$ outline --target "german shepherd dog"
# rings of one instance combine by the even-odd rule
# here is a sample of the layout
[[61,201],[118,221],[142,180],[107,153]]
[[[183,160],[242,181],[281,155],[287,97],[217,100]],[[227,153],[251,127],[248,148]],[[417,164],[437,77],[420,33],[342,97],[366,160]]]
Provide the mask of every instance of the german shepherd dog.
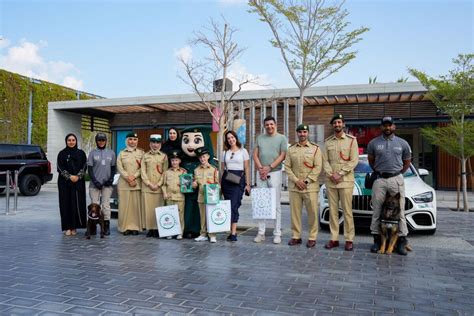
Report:
[[[380,229],[381,245],[378,253],[383,254],[391,254],[393,251],[398,239],[399,225],[401,209],[400,208],[400,192],[392,196],[387,192],[385,201],[383,203],[381,212]],[[386,246],[388,241],[388,247]]]
[[100,227],[100,238],[104,238],[104,217],[103,213],[99,204],[92,203],[88,206],[87,221],[87,228],[86,233],[85,235],[87,239],[91,239],[91,235],[96,235],[97,229],[97,223]]

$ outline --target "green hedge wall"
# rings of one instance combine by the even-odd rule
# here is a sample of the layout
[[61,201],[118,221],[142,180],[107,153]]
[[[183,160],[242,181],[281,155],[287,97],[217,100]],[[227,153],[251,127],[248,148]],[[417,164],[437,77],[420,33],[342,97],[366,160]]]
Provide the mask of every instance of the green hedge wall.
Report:
[[[0,131],[0,143],[27,143],[27,126],[30,91],[33,91],[33,112],[32,143],[40,145],[46,149],[47,137],[47,124],[48,102],[57,101],[76,100],[77,96],[75,90],[44,81],[39,84],[31,83],[29,78],[0,69]],[[89,95],[81,94],[79,99],[92,99]]]

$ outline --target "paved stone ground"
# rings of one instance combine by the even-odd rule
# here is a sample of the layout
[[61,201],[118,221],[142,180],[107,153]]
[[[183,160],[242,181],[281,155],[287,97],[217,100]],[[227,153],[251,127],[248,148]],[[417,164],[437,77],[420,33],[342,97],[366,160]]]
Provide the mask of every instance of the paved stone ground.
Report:
[[[414,235],[409,238],[415,250],[406,257],[370,254],[369,250],[371,239],[367,234],[358,234],[355,252],[346,252],[341,249],[328,251],[322,247],[330,235],[324,231],[320,232],[316,249],[285,246],[289,236],[289,207],[283,206],[284,244],[273,245],[269,237],[264,245],[252,243],[254,231],[242,232],[237,243],[224,242],[225,235],[219,235],[217,244],[187,241],[147,239],[144,235],[124,237],[116,232],[116,220],[112,220],[113,231],[111,236],[101,239],[86,240],[82,234],[74,237],[66,237],[61,234],[56,190],[50,186],[35,197],[20,197],[17,215],[0,215],[0,314],[57,315],[114,315],[124,314],[147,315],[175,315],[184,314],[209,315],[274,315],[278,314],[297,315],[473,315],[474,281],[474,215],[440,209],[438,215],[438,230],[434,236]],[[248,221],[250,210],[245,203],[242,208],[243,219]],[[4,212],[4,194],[0,198],[0,213]]]

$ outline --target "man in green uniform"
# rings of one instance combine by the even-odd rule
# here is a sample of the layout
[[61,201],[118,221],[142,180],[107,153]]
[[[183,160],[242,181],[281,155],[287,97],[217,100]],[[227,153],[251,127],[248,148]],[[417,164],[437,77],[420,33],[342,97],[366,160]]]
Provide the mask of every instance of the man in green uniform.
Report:
[[317,219],[318,209],[319,175],[322,169],[322,163],[321,152],[318,145],[312,143],[308,140],[309,132],[309,126],[301,123],[297,128],[298,142],[292,145],[288,150],[285,161],[285,170],[288,176],[289,186],[288,184],[291,215],[291,221],[292,237],[287,245],[294,246],[302,243],[301,234],[301,219],[303,202],[308,213],[309,237],[306,245],[309,249],[315,247],[318,230],[318,223]]
[[343,210],[344,222],[345,250],[352,251],[355,233],[352,210],[352,197],[354,185],[354,170],[359,160],[357,139],[353,136],[349,135],[344,132],[345,124],[344,118],[341,114],[337,114],[330,120],[335,134],[325,140],[325,147],[323,153],[323,168],[327,178],[326,182],[326,186],[329,202],[330,224],[331,238],[325,246],[326,249],[331,249],[339,246],[339,204]]

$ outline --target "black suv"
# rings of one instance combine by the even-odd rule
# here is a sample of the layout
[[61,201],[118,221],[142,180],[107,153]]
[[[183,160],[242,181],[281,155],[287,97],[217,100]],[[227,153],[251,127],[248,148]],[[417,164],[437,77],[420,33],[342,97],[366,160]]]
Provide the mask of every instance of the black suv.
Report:
[[[0,171],[12,170],[11,177],[14,177],[14,170],[19,170],[19,189],[22,194],[28,196],[33,196],[38,194],[41,188],[41,185],[51,180],[53,176],[51,172],[51,165],[41,147],[37,145],[0,144]],[[4,192],[6,185],[6,175],[2,174],[0,176],[0,192]]]

